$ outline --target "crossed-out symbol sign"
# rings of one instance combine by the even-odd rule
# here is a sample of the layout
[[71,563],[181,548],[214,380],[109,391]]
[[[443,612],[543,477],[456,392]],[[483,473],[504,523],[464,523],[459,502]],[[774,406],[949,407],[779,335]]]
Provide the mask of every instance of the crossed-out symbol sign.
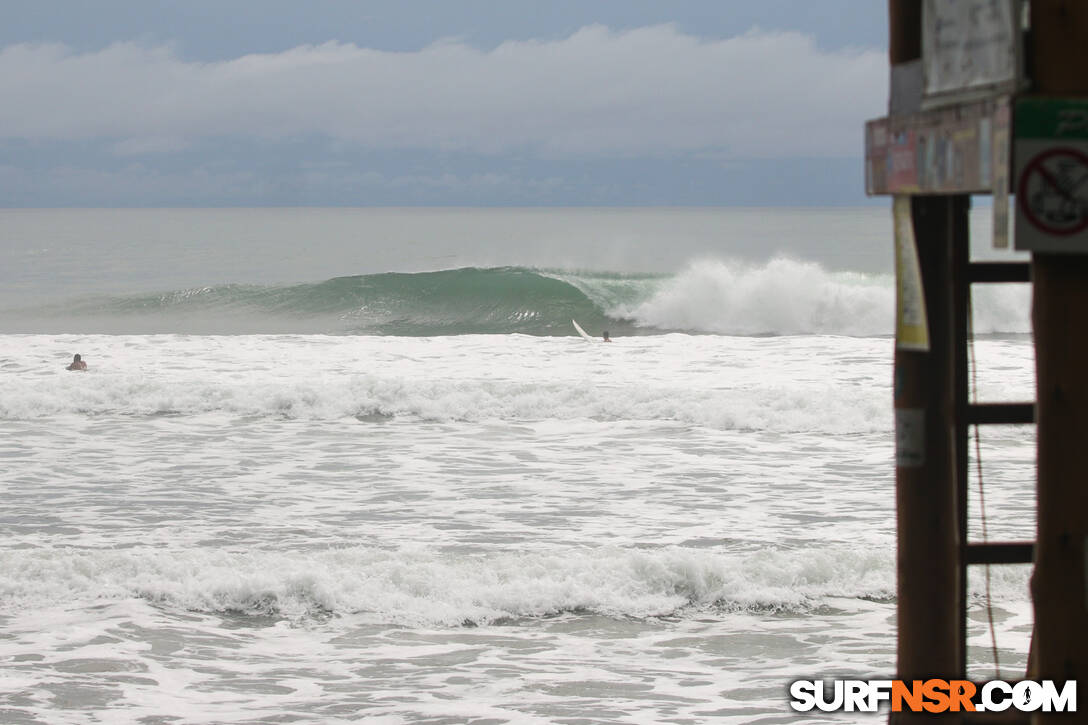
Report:
[[1068,236],[1084,231],[1088,225],[1088,156],[1077,148],[1050,148],[1033,157],[1023,169],[1016,192],[1019,205],[1030,223],[1045,233],[1060,236]]

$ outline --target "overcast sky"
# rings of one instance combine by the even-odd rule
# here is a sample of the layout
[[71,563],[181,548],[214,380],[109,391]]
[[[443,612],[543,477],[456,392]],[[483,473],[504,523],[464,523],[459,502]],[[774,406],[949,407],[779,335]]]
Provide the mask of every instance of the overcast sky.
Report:
[[887,96],[886,3],[869,0],[657,0],[308,0],[98,0],[94,2],[39,0],[5,6],[0,34],[0,206],[535,205],[806,205],[863,203],[862,126],[865,119],[883,115]]

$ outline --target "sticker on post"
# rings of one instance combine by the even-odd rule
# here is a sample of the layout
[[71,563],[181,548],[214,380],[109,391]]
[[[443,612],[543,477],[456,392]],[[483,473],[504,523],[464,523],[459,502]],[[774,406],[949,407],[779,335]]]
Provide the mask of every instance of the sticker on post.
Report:
[[909,196],[899,194],[893,202],[896,282],[896,345],[898,349],[926,351],[930,348],[924,290],[917,251],[911,211],[911,200]]
[[926,457],[925,434],[925,409],[904,408],[895,410],[896,436],[896,466],[900,468],[915,468],[924,466]]
[[1010,240],[1009,236],[1010,216],[1009,202],[1010,190],[1010,141],[1009,137],[1010,127],[1010,111],[1008,105],[1003,105],[995,112],[991,146],[992,190],[992,221],[993,249],[1008,249]]

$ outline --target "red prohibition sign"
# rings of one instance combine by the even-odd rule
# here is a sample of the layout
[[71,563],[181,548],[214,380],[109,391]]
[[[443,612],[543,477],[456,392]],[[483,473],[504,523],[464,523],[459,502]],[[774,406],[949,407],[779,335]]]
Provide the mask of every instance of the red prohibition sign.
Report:
[[[1016,191],[1019,205],[1028,219],[1034,226],[1047,233],[1058,236],[1069,236],[1088,229],[1088,186],[1084,186],[1088,178],[1088,155],[1075,148],[1054,148],[1039,154],[1029,162],[1021,175],[1020,182]],[[1064,158],[1056,170],[1047,167],[1044,162]],[[1073,178],[1074,170],[1080,170],[1080,175]]]

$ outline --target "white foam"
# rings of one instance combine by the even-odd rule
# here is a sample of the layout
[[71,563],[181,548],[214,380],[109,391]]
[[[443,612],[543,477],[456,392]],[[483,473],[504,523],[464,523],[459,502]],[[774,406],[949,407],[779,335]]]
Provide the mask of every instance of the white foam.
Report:
[[978,334],[1007,333],[1030,333],[1032,329],[1031,318],[1031,292],[1030,285],[1018,284],[999,284],[997,285],[977,285],[972,288],[973,324],[973,331]]
[[287,552],[137,549],[100,551],[60,549],[27,549],[0,553],[0,600],[7,609],[101,599],[112,600],[137,597],[195,611],[264,613],[295,617],[366,612],[382,620],[401,623],[454,625],[577,611],[636,617],[671,615],[690,607],[806,611],[826,597],[889,597],[894,589],[891,555],[841,550],[761,551],[750,554],[727,554],[673,547],[656,550],[594,549],[552,549],[530,553],[446,554],[427,549],[386,550],[362,547],[301,554]]
[[[692,262],[681,273],[661,283],[657,290],[641,303],[609,306],[610,315],[632,319],[644,326],[726,334],[829,334],[863,336],[893,334],[895,294],[893,276],[828,270],[816,263],[777,257],[760,265],[710,259]],[[1021,333],[1030,329],[1025,293],[1023,289],[981,290],[976,299],[976,331],[980,333],[1008,332]]]
[[[860,433],[891,430],[891,340],[818,336],[761,338],[675,335],[617,339],[612,345],[588,345],[577,338],[542,338],[516,335],[413,338],[294,336],[189,337],[185,336],[93,336],[58,340],[49,336],[3,336],[10,368],[0,380],[0,420],[32,420],[60,416],[224,415],[323,420],[392,416],[438,421],[533,421],[582,419],[684,424],[723,430],[764,430],[782,432]],[[983,394],[998,398],[1032,393],[1030,344],[1020,341],[982,341],[975,346],[981,359]],[[92,366],[88,374],[64,372],[71,350],[82,350]]]
[[[891,429],[888,341],[819,337],[765,339],[675,335],[619,339],[611,345],[588,345],[578,338],[542,338],[516,335],[410,338],[295,336],[188,337],[168,336],[95,337],[4,336],[12,369],[0,379],[0,420],[31,420],[62,416],[225,415],[327,420],[353,417],[395,416],[440,421],[513,421],[578,420],[662,422],[730,430],[861,432]],[[72,350],[81,350],[92,368],[88,374],[67,373],[62,369]],[[826,368],[812,366],[813,359],[827,360]]]
[[89,416],[225,413],[234,416],[265,416],[307,419],[328,419],[376,416],[408,416],[437,421],[471,421],[494,420],[523,421],[580,419],[675,422],[721,429],[751,429],[789,431],[869,432],[888,428],[887,401],[864,390],[835,390],[830,386],[804,387],[787,385],[707,392],[668,385],[577,389],[562,383],[536,384],[481,380],[420,381],[406,378],[365,375],[338,381],[239,382],[220,380],[165,380],[148,376],[101,375],[91,383],[49,385],[6,383],[0,403],[0,419],[34,419],[66,414]]
[[[672,615],[691,608],[805,612],[836,599],[890,599],[895,591],[894,552],[833,546],[817,549],[763,549],[748,553],[728,553],[672,547],[652,550],[609,548],[549,549],[524,553],[451,554],[425,548],[390,550],[362,547],[304,553],[253,551],[135,549],[102,551],[59,549],[16,550],[0,554],[0,602],[7,610],[78,602],[140,598],[192,611],[270,614],[291,618],[365,613],[380,621],[411,625],[457,625],[578,611],[639,618]],[[993,588],[995,599],[1017,601],[1024,597],[1023,571],[995,575]]]

